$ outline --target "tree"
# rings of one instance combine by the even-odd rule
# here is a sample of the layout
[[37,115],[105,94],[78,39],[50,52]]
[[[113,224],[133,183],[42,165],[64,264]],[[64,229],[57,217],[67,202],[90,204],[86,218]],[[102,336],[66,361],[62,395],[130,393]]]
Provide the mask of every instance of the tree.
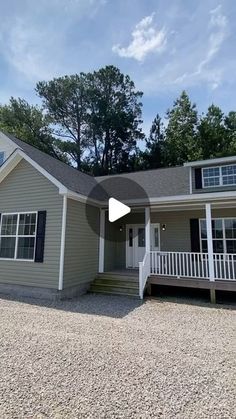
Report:
[[230,116],[226,121],[228,121],[228,134],[225,124],[225,118],[223,113],[219,107],[212,104],[208,109],[206,115],[201,118],[198,126],[199,138],[198,142],[200,147],[202,151],[202,158],[205,159],[224,156],[229,154],[230,147],[230,137],[229,139],[231,124],[231,120]]
[[231,155],[235,155],[236,153],[236,112],[231,110],[225,118],[225,126],[227,141],[229,149],[229,154]]
[[164,140],[164,131],[163,124],[160,117],[158,113],[152,123],[150,131],[149,137],[146,142],[147,150],[143,153],[144,167],[148,169],[163,167],[165,163],[164,160],[165,159],[164,152],[165,143]]
[[52,119],[55,125],[55,134],[64,138],[58,143],[63,151],[67,152],[76,165],[77,169],[91,167],[93,173],[100,174],[119,172],[131,153],[135,151],[137,139],[142,139],[143,135],[139,126],[141,122],[141,104],[139,100],[143,94],[135,90],[134,84],[129,77],[122,74],[119,69],[113,66],[107,66],[97,71],[86,74],[82,73],[58,78],[48,82],[39,82],[36,87],[36,91],[43,101],[43,105],[47,113]]
[[195,160],[199,158],[201,151],[198,146],[196,141],[197,135],[197,123],[198,119],[196,105],[192,104],[186,92],[184,90],[178,99],[174,103],[173,108],[167,111],[168,124],[165,133],[165,145],[166,161],[167,165],[181,165],[185,162],[191,160]]
[[50,121],[46,115],[44,115],[42,109],[37,106],[30,105],[28,102],[20,98],[16,99],[11,97],[8,105],[0,106],[0,129],[14,135],[41,150],[59,159],[65,160],[65,156],[60,152],[55,143],[55,139],[52,135],[52,130],[50,127]]
[[86,80],[86,75],[83,73],[56,78],[48,82],[44,81],[37,83],[36,87],[36,91],[40,98],[42,99],[44,108],[51,119],[54,123],[54,132],[58,137],[63,137],[63,141],[58,140],[58,144],[62,151],[67,153],[75,164],[79,170],[81,167],[81,161],[83,153],[86,148],[87,144],[86,132],[88,131],[87,126],[87,121],[89,113],[88,108],[88,102]]
[[128,75],[122,74],[119,69],[113,66],[107,66],[98,71],[88,74],[90,114],[88,120],[88,136],[90,139],[90,160],[96,174],[106,174],[129,170],[129,160],[132,154],[137,152],[137,140],[145,138],[139,126],[141,122],[141,109],[142,105],[140,101],[142,93],[135,90],[135,85]]

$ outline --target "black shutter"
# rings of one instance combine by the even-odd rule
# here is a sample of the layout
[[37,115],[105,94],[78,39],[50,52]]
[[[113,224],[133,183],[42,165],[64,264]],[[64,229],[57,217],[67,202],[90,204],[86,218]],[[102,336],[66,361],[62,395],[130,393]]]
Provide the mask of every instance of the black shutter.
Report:
[[202,189],[202,169],[200,168],[196,168],[195,171],[195,188],[198,189]]
[[46,218],[46,211],[40,211],[38,212],[37,229],[36,239],[35,258],[35,262],[42,263],[44,259],[44,246],[45,238]]
[[190,229],[191,247],[191,252],[200,252],[200,240],[199,223],[199,219],[190,219]]

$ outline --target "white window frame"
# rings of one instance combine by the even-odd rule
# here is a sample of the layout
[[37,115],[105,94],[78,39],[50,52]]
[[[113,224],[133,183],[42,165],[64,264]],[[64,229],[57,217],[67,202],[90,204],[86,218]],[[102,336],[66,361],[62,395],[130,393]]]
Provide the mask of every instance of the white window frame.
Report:
[[4,156],[3,157],[2,164],[0,159],[0,166],[4,163],[5,157],[5,152],[4,151],[0,151],[0,155]]
[[[5,213],[1,213],[0,232],[0,238],[5,237],[13,237],[16,239],[15,244],[14,258],[4,258],[0,257],[0,260],[13,261],[15,261],[34,262],[35,258],[36,245],[37,227],[38,219],[38,215],[37,211],[27,211],[23,212],[17,212]],[[24,215],[22,214],[34,214],[36,215],[35,234],[33,235],[20,235],[18,234],[19,230],[19,225],[20,215]],[[34,238],[34,247],[33,258],[31,259],[27,259],[17,258],[18,243],[18,239],[21,238],[26,238]],[[7,216],[10,215],[17,215],[17,219],[16,234],[12,235],[3,235],[1,234],[2,228],[2,224],[3,216]]]
[[[223,177],[225,177],[228,175],[222,175],[222,168],[224,168],[234,166],[236,167],[236,164],[232,164],[228,165],[218,166],[213,166],[203,167],[201,173],[202,171],[202,184],[204,189],[211,188],[225,187],[232,186],[236,186],[236,183],[227,184],[223,184]],[[219,179],[219,185],[213,185],[206,186],[205,183],[204,173],[204,169],[219,169]],[[212,178],[214,178],[218,177],[218,176],[212,176]]]
[[[236,242],[236,239],[227,239],[226,236],[225,224],[225,220],[230,220],[235,219],[236,221],[236,217],[225,217],[223,218],[220,217],[216,218],[212,218],[212,221],[221,220],[222,222],[223,233],[223,237],[221,238],[212,239],[214,240],[212,241],[218,240],[222,240],[223,242],[223,246],[224,252],[221,254],[230,254],[228,253],[227,252],[227,240],[235,240]],[[202,248],[202,240],[206,240],[205,241],[208,239],[202,239],[201,234],[201,221],[206,221],[206,219],[205,218],[201,218],[200,220],[199,218],[199,229],[200,247],[200,252],[203,253]],[[219,253],[215,253],[213,254],[217,254]],[[235,254],[236,256],[236,253]]]

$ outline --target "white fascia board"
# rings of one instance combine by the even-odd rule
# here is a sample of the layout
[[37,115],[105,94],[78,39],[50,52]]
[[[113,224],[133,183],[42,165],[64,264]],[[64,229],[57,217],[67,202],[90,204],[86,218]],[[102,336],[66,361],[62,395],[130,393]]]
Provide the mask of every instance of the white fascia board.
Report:
[[[123,203],[132,207],[139,206],[150,206],[162,204],[167,204],[167,205],[171,204],[180,203],[195,203],[197,202],[202,203],[220,201],[228,200],[236,198],[236,191],[226,191],[228,192],[206,193],[200,194],[184,195],[154,198],[134,200],[122,200]],[[102,201],[102,207],[107,209],[107,203]]]
[[0,184],[8,175],[18,164],[22,159],[22,156],[17,152],[20,151],[16,149],[10,156],[2,165],[0,168]]
[[6,142],[11,146],[16,149],[23,149],[20,147],[12,140],[5,134],[1,131],[0,132],[0,138],[4,140]]
[[67,189],[64,185],[51,175],[37,163],[32,159],[25,153],[20,149],[16,149],[12,154],[3,164],[0,168],[0,184],[4,178],[14,169],[19,162],[23,159],[25,160],[44,176],[57,187],[58,187],[60,195],[61,194],[65,194],[67,193]]
[[212,159],[198,161],[188,162],[184,163],[184,166],[187,167],[197,167],[204,166],[215,165],[225,163],[229,163],[236,162],[236,156],[229,156],[231,157],[227,157]]
[[[99,200],[92,199],[84,195],[74,192],[70,190],[68,190],[67,193],[67,197],[74,200],[81,202],[86,204],[87,203],[96,207],[99,207],[99,209],[102,205],[102,201],[97,201]],[[106,206],[106,203],[105,204]]]

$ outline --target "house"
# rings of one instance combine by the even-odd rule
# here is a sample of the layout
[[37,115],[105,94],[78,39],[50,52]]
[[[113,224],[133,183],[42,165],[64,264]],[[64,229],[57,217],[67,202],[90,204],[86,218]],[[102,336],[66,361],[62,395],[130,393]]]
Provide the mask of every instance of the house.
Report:
[[[0,293],[59,298],[71,297],[89,291],[138,295],[142,299],[146,288],[154,284],[161,284],[209,289],[213,302],[216,289],[236,291],[236,156],[188,163],[181,167],[160,169],[94,178],[72,168],[9,134],[0,133],[0,215]],[[130,206],[131,212],[113,223],[108,220],[108,200],[111,196]]]

